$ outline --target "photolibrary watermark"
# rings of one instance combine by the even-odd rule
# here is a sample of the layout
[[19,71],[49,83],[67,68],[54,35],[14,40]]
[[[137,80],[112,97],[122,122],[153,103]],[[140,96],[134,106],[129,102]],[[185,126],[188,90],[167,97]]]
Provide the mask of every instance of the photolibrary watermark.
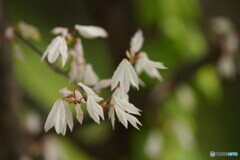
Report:
[[217,152],[211,151],[210,154],[211,157],[220,156],[236,156],[234,157],[238,156],[238,152]]

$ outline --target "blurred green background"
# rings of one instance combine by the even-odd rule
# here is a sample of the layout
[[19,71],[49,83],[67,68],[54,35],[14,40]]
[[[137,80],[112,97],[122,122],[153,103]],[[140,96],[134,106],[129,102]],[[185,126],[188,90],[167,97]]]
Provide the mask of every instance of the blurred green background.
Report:
[[[42,37],[40,42],[30,41],[43,52],[54,37],[50,32],[53,27],[60,26],[72,28],[75,24],[92,25],[98,25],[105,28],[109,33],[110,37],[106,40],[101,39],[91,40],[82,40],[87,61],[92,63],[93,67],[101,79],[109,78],[129,47],[130,38],[139,27],[143,30],[145,41],[143,48],[152,60],[162,62],[169,68],[161,72],[165,81],[161,82],[150,79],[144,73],[141,77],[147,86],[139,91],[132,90],[130,94],[130,101],[138,107],[143,110],[140,120],[143,125],[139,131],[131,127],[127,130],[117,121],[115,130],[111,129],[110,120],[102,121],[100,125],[94,124],[92,120],[83,121],[83,126],[75,122],[73,132],[68,132],[66,136],[59,136],[54,132],[42,133],[45,120],[55,100],[61,96],[57,91],[66,86],[73,87],[64,76],[57,74],[49,68],[45,62],[40,62],[40,57],[20,41],[18,41],[25,56],[23,61],[13,56],[12,61],[14,78],[20,98],[17,109],[18,116],[21,130],[29,130],[29,121],[37,121],[32,126],[37,132],[28,131],[30,135],[23,139],[27,145],[21,152],[21,158],[38,159],[48,159],[87,160],[91,159],[142,160],[192,160],[221,159],[234,159],[234,157],[217,157],[213,158],[209,156],[210,151],[223,152],[240,152],[240,131],[239,127],[240,99],[239,54],[238,50],[231,55],[234,62],[235,71],[232,77],[223,77],[219,73],[217,64],[218,60],[204,64],[195,69],[192,75],[173,88],[164,98],[158,106],[154,115],[149,114],[152,108],[151,103],[147,103],[155,86],[161,86],[169,81],[174,75],[178,73],[178,69],[185,64],[198,62],[209,54],[215,37],[225,41],[228,35],[212,36],[211,31],[211,21],[215,18],[224,16],[230,21],[234,31],[234,35],[238,37],[240,24],[240,5],[238,0],[225,1],[189,0],[101,0],[97,1],[91,0],[20,0],[4,0],[3,5],[8,21],[13,25],[21,21],[34,25],[40,30]],[[106,98],[110,93],[106,91],[101,94]],[[224,52],[219,52],[220,57],[224,57]],[[89,115],[85,114],[86,120]]]

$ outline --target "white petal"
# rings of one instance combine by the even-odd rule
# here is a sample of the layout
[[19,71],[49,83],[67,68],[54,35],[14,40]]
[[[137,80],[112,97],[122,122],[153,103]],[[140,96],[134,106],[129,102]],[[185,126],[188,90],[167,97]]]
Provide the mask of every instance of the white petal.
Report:
[[97,75],[93,69],[91,64],[86,64],[85,67],[83,81],[83,83],[89,86],[92,86],[96,84],[99,80],[98,76]]
[[58,109],[59,103],[60,105],[60,100],[57,100],[54,104],[49,114],[45,123],[44,130],[45,128],[45,132],[46,132],[51,128],[53,127],[54,121],[55,116]]
[[51,33],[57,35],[63,35],[61,36],[66,37],[68,33],[68,28],[62,27],[56,27],[52,29]]
[[65,97],[70,95],[74,93],[71,91],[66,87],[61,89],[60,88],[59,93],[60,93]]
[[101,90],[99,89],[110,87],[111,85],[111,79],[104,79],[100,81],[93,87],[93,90],[97,91],[97,92]]
[[129,97],[127,93],[126,93],[119,87],[117,87],[113,93],[112,95],[113,97],[117,97],[124,100],[128,102],[129,101]]
[[111,123],[114,130],[115,127],[115,112],[113,107],[111,107],[108,113],[109,118],[111,121]]
[[85,38],[91,38],[89,39],[94,38],[100,37],[104,38],[108,37],[108,35],[106,31],[104,31],[106,30],[102,28],[97,26],[89,26],[79,25],[75,25],[75,28],[79,33],[81,35]]
[[68,105],[65,101],[61,101],[65,104],[64,105],[66,116],[67,123],[71,131],[73,130],[73,120],[72,113],[69,106]]
[[81,64],[85,62],[84,55],[84,53],[82,43],[80,38],[78,38],[77,37],[76,42],[74,46],[74,50],[76,53],[76,57],[75,57],[77,60],[78,64]]
[[137,74],[132,66],[127,59],[123,59],[122,61],[117,68],[114,73],[112,78],[111,89],[112,90],[117,87],[118,83],[120,83],[120,89],[121,87],[126,94],[129,91],[130,85],[131,84],[137,88],[138,89],[139,82]]
[[104,119],[103,108],[97,103],[96,102],[92,97],[88,97],[87,100],[87,110],[90,116],[96,123],[100,124],[100,120],[99,116],[101,116],[104,121]]
[[83,112],[81,108],[80,104],[76,104],[75,107],[76,113],[76,117],[79,123],[82,124],[83,120],[83,115],[84,117]]
[[132,114],[141,115],[139,112],[142,111],[136,107],[132,104],[125,100],[115,97],[113,97],[115,103],[113,104],[115,104],[125,111]]
[[142,47],[144,41],[143,34],[141,30],[138,30],[134,35],[131,40],[130,45],[130,51],[133,57],[135,54],[135,53],[139,51]]
[[83,88],[83,89],[87,94],[88,98],[89,97],[95,98],[93,99],[98,102],[99,101],[103,100],[103,98],[99,97],[93,90],[82,83],[80,83],[82,82],[78,83],[79,86]]
[[116,113],[117,116],[119,120],[125,127],[126,128],[128,128],[128,125],[126,113],[117,106],[114,106]]

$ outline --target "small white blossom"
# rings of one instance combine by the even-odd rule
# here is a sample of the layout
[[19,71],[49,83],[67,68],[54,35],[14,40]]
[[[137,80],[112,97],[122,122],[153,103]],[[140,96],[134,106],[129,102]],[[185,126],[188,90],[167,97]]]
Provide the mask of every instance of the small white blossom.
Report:
[[130,53],[133,57],[137,51],[138,53],[142,47],[144,40],[142,31],[139,29],[134,35],[131,40],[130,43]]
[[51,33],[56,35],[60,35],[64,37],[66,37],[68,34],[68,28],[62,27],[56,27],[52,29]]
[[21,34],[24,38],[28,39],[31,38],[37,41],[39,41],[41,38],[40,32],[39,31],[36,27],[25,23],[26,22],[20,21],[22,22],[19,22],[18,26]]
[[133,67],[129,62],[127,59],[123,59],[122,61],[117,68],[114,73],[112,79],[111,88],[112,90],[118,86],[118,83],[120,83],[120,88],[122,88],[124,92],[128,93],[127,92],[129,91],[130,87],[131,84],[138,89],[139,85],[139,80],[136,72]]
[[81,106],[79,103],[75,105],[76,115],[76,117],[79,123],[82,124],[83,120],[83,116],[84,116],[83,112],[81,108]]
[[108,116],[111,121],[111,123],[114,130],[115,128],[115,112],[114,107],[111,107],[108,113]]
[[97,26],[91,26],[79,25],[75,25],[75,29],[79,32],[79,34],[85,38],[89,38],[90,39],[99,37],[104,38],[108,37],[108,34],[105,29],[102,28]]
[[96,102],[98,102],[104,99],[100,97],[95,93],[94,92],[94,91],[82,83],[78,83],[78,85],[82,87],[83,89],[87,94],[87,110],[90,116],[95,122],[99,124],[100,122],[100,117],[104,120],[103,108]]
[[162,78],[157,69],[166,69],[166,68],[163,64],[159,62],[155,62],[150,60],[145,52],[141,52],[139,55],[138,59],[135,66],[137,73],[139,74],[143,71],[145,71],[149,76],[153,78],[157,78],[159,80],[163,79]]
[[45,132],[46,132],[53,127],[55,127],[56,132],[59,134],[65,135],[67,126],[67,124],[70,129],[72,132],[73,126],[73,120],[72,113],[69,107],[66,102],[61,99],[58,99],[55,103],[48,116],[44,126]]
[[68,49],[67,44],[65,38],[61,36],[57,36],[57,37],[53,39],[49,46],[48,46],[41,59],[43,62],[43,59],[47,56],[49,63],[54,63],[57,59],[59,56],[60,54],[62,57],[62,68],[65,65],[68,58],[68,54],[67,51]]

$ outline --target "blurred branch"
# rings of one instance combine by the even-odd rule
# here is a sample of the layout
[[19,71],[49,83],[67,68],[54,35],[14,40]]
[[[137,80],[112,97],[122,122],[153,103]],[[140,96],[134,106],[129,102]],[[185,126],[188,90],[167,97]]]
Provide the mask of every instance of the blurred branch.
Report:
[[[28,40],[22,36],[15,30],[14,29],[14,33],[16,37],[20,40],[27,46],[31,49],[37,54],[40,56],[44,55],[42,54],[44,53]],[[55,72],[60,74],[68,78],[68,71],[64,71],[54,64],[49,63],[46,59],[46,62],[50,68],[54,70]],[[10,26],[6,20],[2,18],[0,18],[0,26],[2,27],[3,31],[9,26]]]

